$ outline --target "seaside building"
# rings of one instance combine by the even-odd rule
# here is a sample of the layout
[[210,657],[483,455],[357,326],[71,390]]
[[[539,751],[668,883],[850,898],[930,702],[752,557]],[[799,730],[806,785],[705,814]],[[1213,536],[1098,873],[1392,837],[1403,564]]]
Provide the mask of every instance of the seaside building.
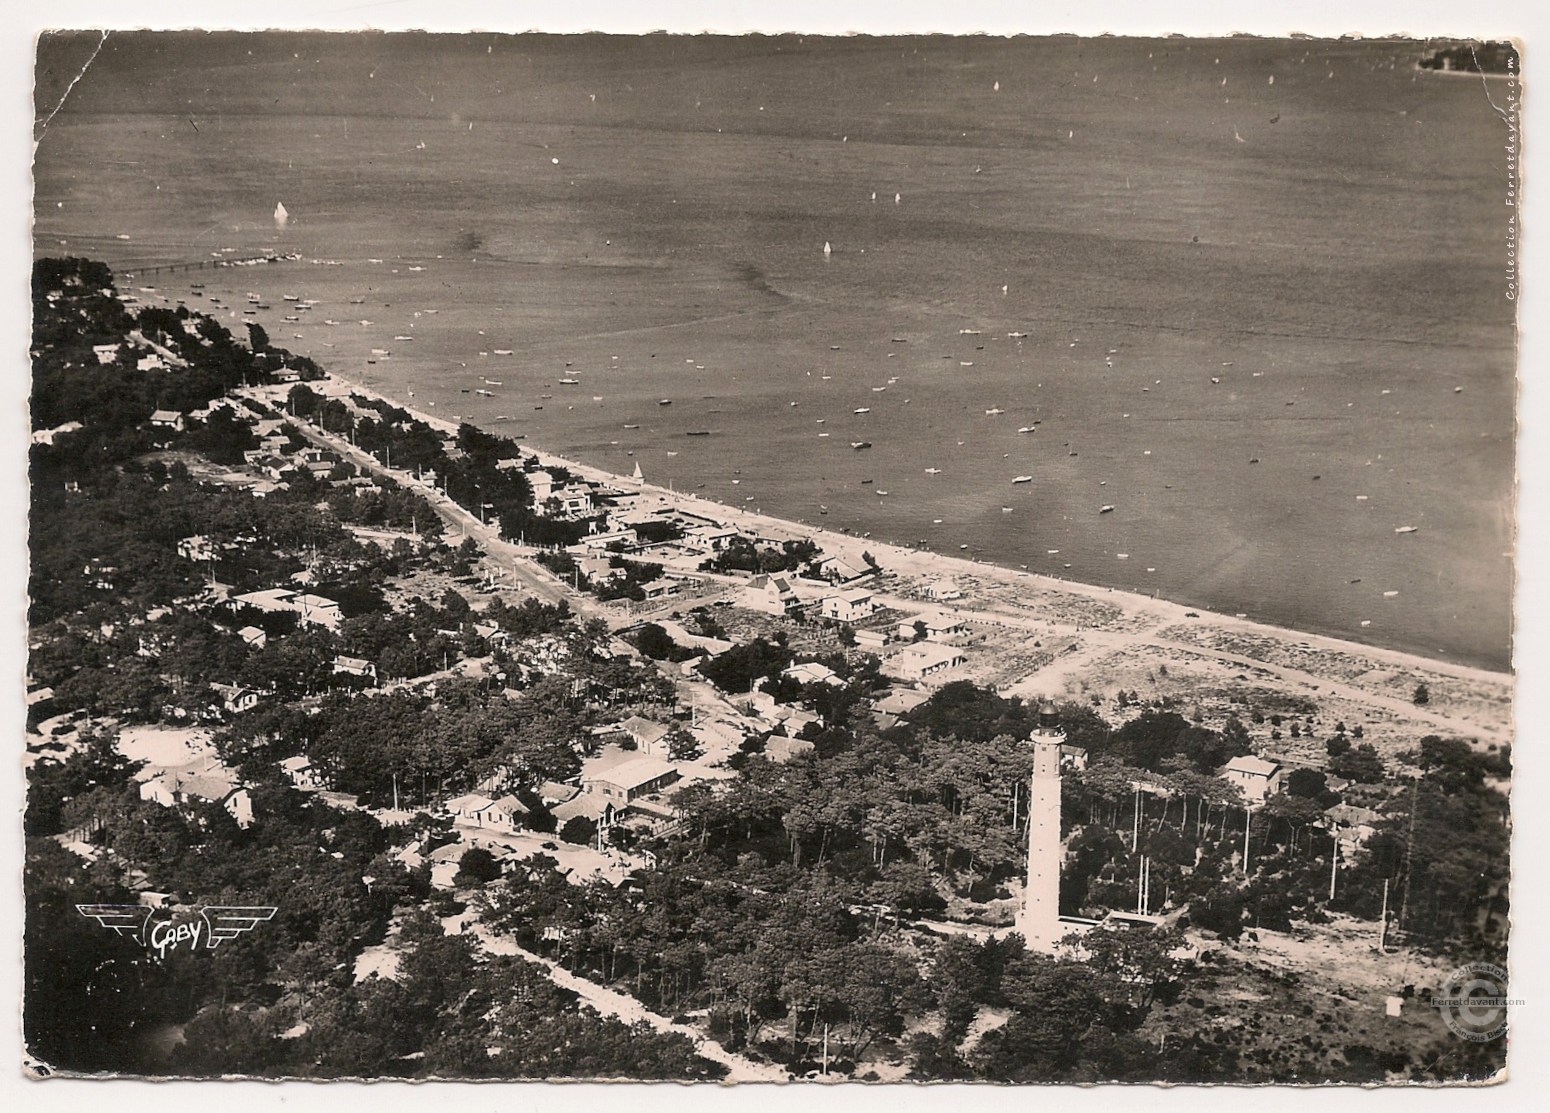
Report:
[[902,640],[913,640],[919,632],[916,627],[916,623],[922,623],[925,630],[924,639],[935,642],[943,642],[963,634],[966,630],[963,621],[957,617],[939,613],[924,614],[902,620],[897,626],[897,636]]
[[968,660],[962,651],[953,647],[932,644],[908,648],[901,653],[884,660],[885,671],[912,680],[921,680],[963,665]]
[[889,634],[885,630],[858,629],[853,632],[855,643],[858,648],[870,650],[881,650],[890,642]]
[[877,605],[871,592],[859,589],[855,589],[822,598],[820,608],[824,617],[841,621],[852,621],[872,615],[877,610]]
[[739,594],[738,603],[749,609],[778,616],[787,614],[801,607],[801,601],[785,576],[760,574],[753,577]]

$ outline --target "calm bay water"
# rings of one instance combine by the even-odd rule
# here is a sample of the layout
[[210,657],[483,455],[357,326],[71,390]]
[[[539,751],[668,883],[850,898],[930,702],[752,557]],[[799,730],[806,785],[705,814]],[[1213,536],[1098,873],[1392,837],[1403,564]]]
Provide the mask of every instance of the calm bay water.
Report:
[[[36,161],[36,252],[93,254],[123,269],[274,249],[300,251],[308,261],[129,280],[237,323],[257,318],[278,342],[441,417],[459,417],[593,463],[775,514],[1461,661],[1507,667],[1512,619],[1513,305],[1505,299],[1504,129],[1475,79],[1415,72],[1413,44],[1257,41],[523,39],[127,36],[111,41],[42,136]],[[44,44],[38,101],[49,102],[92,40]],[[277,201],[292,215],[283,231],[271,219]],[[244,319],[250,291],[269,307]]]

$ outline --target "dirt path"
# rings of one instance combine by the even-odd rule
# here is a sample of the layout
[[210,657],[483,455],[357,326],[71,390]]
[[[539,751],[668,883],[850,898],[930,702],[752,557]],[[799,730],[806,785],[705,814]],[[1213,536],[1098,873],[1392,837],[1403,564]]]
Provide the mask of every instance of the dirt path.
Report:
[[617,1017],[628,1024],[644,1021],[657,1031],[677,1033],[691,1040],[698,1054],[726,1066],[729,1071],[725,1082],[782,1082],[790,1080],[785,1069],[769,1064],[759,1063],[727,1050],[717,1042],[688,1026],[674,1023],[647,1008],[638,1000],[566,971],[559,964],[523,948],[508,936],[496,935],[483,923],[471,923],[465,928],[488,953],[517,956],[542,968],[557,985],[575,992],[601,1015]]

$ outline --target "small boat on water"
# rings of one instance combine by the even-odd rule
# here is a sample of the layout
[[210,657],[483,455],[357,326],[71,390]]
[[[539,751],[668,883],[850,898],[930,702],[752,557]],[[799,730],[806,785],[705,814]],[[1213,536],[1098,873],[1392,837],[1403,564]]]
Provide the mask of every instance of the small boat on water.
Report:
[[690,431],[686,432],[685,436],[695,436],[697,437],[709,435],[709,431],[701,430],[696,431]]
[[1022,484],[1031,483],[1034,477],[1031,475],[1018,475],[1012,480],[1013,484]]
[[1025,434],[1037,431],[1036,426],[1031,425],[1027,426],[1021,427],[1016,431],[1020,434]]
[[941,470],[942,469],[931,467],[924,469],[926,474],[940,474]]
[[1403,526],[1399,527],[1396,527],[1394,532],[1397,534],[1407,534],[1417,532],[1418,527],[1414,526]]
[[992,408],[984,411],[987,416],[993,416],[1003,414],[1004,410],[1000,408]]
[[634,430],[639,428],[639,424],[626,424],[622,427],[627,430]]
[[493,397],[493,392],[489,390],[480,388],[476,390],[475,393],[487,397]]
[[851,442],[852,450],[863,450],[872,447],[871,442],[863,441]]
[[1115,505],[1107,504],[1100,507],[1099,512],[1101,514],[1112,513],[1115,509]]
[[495,386],[499,386],[503,385],[503,381],[490,380],[485,377],[484,381],[486,385]]
[[509,356],[513,354],[513,351],[509,349],[493,349],[493,354],[500,356]]
[[862,407],[854,410],[853,413],[857,415],[865,414],[870,412],[870,408]]
[[672,399],[661,399],[658,403],[659,406],[667,406],[672,404]]
[[563,385],[579,385],[579,380],[572,378],[562,378],[556,381]]

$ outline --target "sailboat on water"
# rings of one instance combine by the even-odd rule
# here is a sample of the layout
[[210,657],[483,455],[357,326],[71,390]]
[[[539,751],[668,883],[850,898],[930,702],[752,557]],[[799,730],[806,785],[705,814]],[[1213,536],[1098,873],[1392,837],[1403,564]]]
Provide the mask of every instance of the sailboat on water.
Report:
[[289,215],[283,203],[277,202],[273,217],[276,228],[282,231],[287,227]]

